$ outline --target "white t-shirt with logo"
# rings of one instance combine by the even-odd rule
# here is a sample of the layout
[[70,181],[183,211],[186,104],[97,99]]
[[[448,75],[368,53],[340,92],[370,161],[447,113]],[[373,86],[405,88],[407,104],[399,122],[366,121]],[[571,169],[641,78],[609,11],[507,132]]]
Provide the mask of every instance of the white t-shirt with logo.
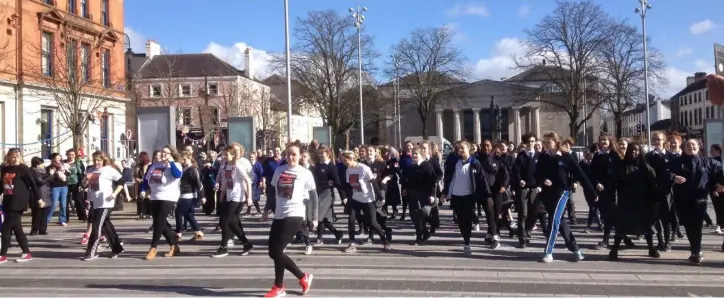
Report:
[[222,170],[222,177],[220,185],[220,189],[226,194],[226,198],[228,201],[241,202],[245,197],[244,181],[248,181],[249,177],[242,162],[243,161],[238,161],[234,164],[227,162]]
[[346,168],[346,182],[352,187],[352,199],[362,203],[369,203],[374,202],[375,198],[374,191],[371,181],[376,178],[371,169],[366,165],[358,162],[358,166],[354,168]]
[[114,168],[110,166],[103,166],[105,167],[98,168],[92,167],[86,170],[86,175],[91,175],[88,179],[88,195],[90,200],[93,204],[93,208],[114,208],[116,199],[114,196],[112,200],[106,200],[114,191],[114,183],[122,179],[122,174]]
[[283,219],[287,217],[306,217],[306,208],[305,199],[308,198],[309,191],[316,190],[316,186],[313,175],[310,171],[302,166],[296,166],[291,168],[287,165],[282,165],[277,168],[271,181],[271,185],[275,187],[276,193],[276,209],[274,213],[276,219]]

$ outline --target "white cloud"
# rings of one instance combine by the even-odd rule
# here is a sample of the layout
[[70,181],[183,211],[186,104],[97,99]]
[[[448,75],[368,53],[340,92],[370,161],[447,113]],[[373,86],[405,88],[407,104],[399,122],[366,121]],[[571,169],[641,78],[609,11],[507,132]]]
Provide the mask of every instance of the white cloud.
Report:
[[476,16],[489,17],[490,13],[488,9],[484,4],[480,3],[474,3],[465,3],[457,4],[447,11],[449,16],[454,16],[467,15]]
[[468,37],[466,34],[460,31],[460,27],[458,23],[452,23],[444,25],[453,34],[452,38],[453,42],[459,42],[466,41]]
[[[245,51],[249,45],[243,42],[238,42],[230,46],[225,46],[211,41],[202,52],[211,53],[241,70],[246,69],[245,60]],[[272,74],[272,70],[270,65],[270,61],[272,57],[268,52],[251,47],[252,49],[251,68],[256,78],[263,79]]]
[[705,33],[718,26],[710,19],[705,19],[705,20],[692,24],[689,29],[692,34],[697,35]]
[[147,38],[142,34],[130,27],[125,27],[124,30],[125,34],[127,34],[131,44],[131,49],[136,53],[145,53],[145,44],[147,40]]
[[692,47],[684,46],[677,50],[676,55],[679,58],[684,57],[690,55],[693,51]]
[[522,18],[529,16],[531,12],[531,6],[526,4],[522,5],[521,5],[518,10],[518,16]]
[[514,37],[506,37],[496,42],[489,58],[481,59],[475,63],[473,67],[475,79],[486,79],[499,80],[504,77],[508,77],[519,72],[519,70],[515,69],[515,63],[512,59],[513,55],[522,55],[525,53],[523,41]]
[[665,72],[668,80],[668,85],[663,87],[662,91],[659,95],[663,98],[669,98],[677,93],[686,87],[686,78],[689,76],[693,76],[695,72],[705,72],[709,73],[713,72],[713,62],[708,62],[705,60],[699,59],[694,62],[693,68],[687,70],[677,67],[672,66],[667,68]]

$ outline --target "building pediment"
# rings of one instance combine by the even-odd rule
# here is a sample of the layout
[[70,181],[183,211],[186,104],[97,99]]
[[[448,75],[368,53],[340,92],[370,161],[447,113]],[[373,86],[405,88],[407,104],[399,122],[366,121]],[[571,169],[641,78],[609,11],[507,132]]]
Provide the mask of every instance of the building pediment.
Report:
[[99,34],[101,40],[107,40],[113,43],[117,42],[119,40],[119,36],[112,30],[111,29],[107,29],[105,30]]
[[450,99],[440,106],[444,109],[458,108],[463,109],[486,109],[490,107],[491,101],[502,108],[512,108],[529,107],[533,105],[537,106],[536,95],[533,90],[527,87],[515,84],[489,80],[482,80],[452,89],[446,91]]
[[42,12],[38,12],[39,23],[42,23],[46,21],[58,24],[61,24],[65,22],[65,18],[63,16],[61,12],[54,8],[51,8],[47,10]]

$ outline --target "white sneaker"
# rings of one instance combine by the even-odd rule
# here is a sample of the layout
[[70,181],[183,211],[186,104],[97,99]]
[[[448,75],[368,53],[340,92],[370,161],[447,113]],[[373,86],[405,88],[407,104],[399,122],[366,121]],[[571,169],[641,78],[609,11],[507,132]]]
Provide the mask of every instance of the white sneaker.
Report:
[[463,250],[464,255],[468,256],[472,254],[471,249],[469,245],[464,245]]
[[313,247],[310,245],[311,246],[306,246],[304,254],[307,255],[311,255],[313,251]]
[[540,262],[545,263],[550,263],[554,260],[552,254],[546,254],[541,260],[540,258]]
[[717,226],[715,230],[715,232],[716,234],[721,235],[722,233],[721,227]]
[[475,224],[474,229],[474,231],[479,232],[480,230],[480,226],[479,224]]
[[575,257],[575,261],[578,262],[582,261],[584,260],[584,256],[581,250],[577,250],[579,251],[574,252]]
[[233,247],[234,245],[234,241],[233,239],[229,239],[227,242],[227,247]]

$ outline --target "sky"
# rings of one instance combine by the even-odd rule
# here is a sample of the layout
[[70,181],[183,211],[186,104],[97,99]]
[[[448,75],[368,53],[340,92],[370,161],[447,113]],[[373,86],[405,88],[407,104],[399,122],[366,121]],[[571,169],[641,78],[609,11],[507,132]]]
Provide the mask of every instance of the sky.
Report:
[[[455,31],[454,42],[464,53],[473,72],[472,81],[479,79],[499,79],[516,73],[510,56],[522,53],[521,43],[525,38],[524,29],[532,28],[555,7],[555,0],[498,0],[476,1],[436,0],[289,0],[290,26],[294,27],[296,19],[306,16],[308,11],[332,9],[346,15],[349,7],[366,6],[364,28],[374,39],[375,46],[385,59],[391,46],[417,28],[448,26]],[[208,0],[204,1],[182,0],[125,0],[125,31],[128,35],[134,52],[145,53],[145,42],[149,39],[157,41],[165,51],[187,53],[210,52],[230,62],[240,69],[245,69],[243,53],[247,47],[253,48],[251,68],[262,77],[271,73],[268,65],[269,53],[285,51],[283,0]],[[685,78],[698,71],[714,72],[713,42],[724,44],[724,0],[648,0],[653,7],[646,15],[647,34],[651,40],[650,46],[658,49],[664,54],[669,85],[654,92],[666,99],[685,87]],[[633,11],[640,5],[638,0],[597,0],[607,12],[616,17],[628,18],[630,23],[641,28],[641,17]]]

